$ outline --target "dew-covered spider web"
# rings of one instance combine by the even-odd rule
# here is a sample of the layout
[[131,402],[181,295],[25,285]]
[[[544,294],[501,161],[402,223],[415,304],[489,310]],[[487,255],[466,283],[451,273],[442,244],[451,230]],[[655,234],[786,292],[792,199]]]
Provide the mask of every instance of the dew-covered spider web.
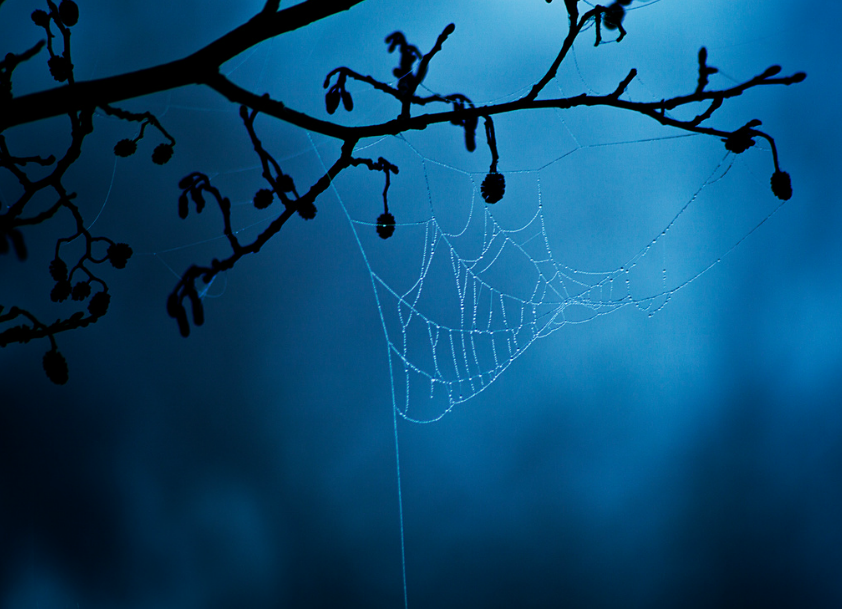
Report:
[[[506,181],[504,198],[492,206],[479,193],[491,159],[479,126],[476,152],[465,151],[461,128],[446,124],[379,140],[362,140],[354,156],[375,159],[383,157],[401,170],[391,181],[387,202],[396,222],[395,234],[384,240],[376,233],[376,220],[382,211],[382,174],[359,168],[345,169],[317,202],[321,215],[340,211],[350,222],[372,284],[388,350],[394,409],[407,421],[430,424],[486,390],[537,340],[629,307],[651,316],[658,313],[684,288],[713,267],[780,207],[767,186],[772,167],[769,149],[760,143],[742,155],[728,154],[720,140],[665,128],[644,117],[612,109],[586,108],[548,111],[495,116],[501,173]],[[234,107],[211,92],[169,92],[155,111],[161,120],[204,112],[230,122],[230,140],[242,146],[233,167],[205,168],[212,181],[232,199],[234,233],[247,243],[278,214],[274,208],[258,212],[251,207],[254,190],[261,187],[260,166],[250,149]],[[266,118],[257,125],[265,144],[304,192],[338,156],[338,142]],[[571,52],[546,95],[604,94],[613,90],[620,72],[604,74],[578,59],[604,56],[615,48]],[[138,248],[140,255],[154,256],[176,278],[184,267],[218,246],[225,255],[225,242],[212,211],[197,219],[210,227],[204,239]],[[390,119],[394,104],[364,83],[349,84],[357,108],[340,121],[352,126]],[[226,76],[242,77],[257,91],[270,81],[274,42],[251,50],[225,67]],[[661,91],[652,91],[642,70],[623,96],[638,101],[659,100]],[[478,105],[511,101],[525,94],[532,82],[503,96],[473,100]],[[205,298],[222,294],[226,277],[223,273],[199,295]]]
[[[648,205],[646,196],[603,181],[612,178],[636,181],[646,192],[676,181],[658,174],[648,182],[618,168],[581,180],[601,195],[573,187],[567,171],[589,165],[594,155],[645,155],[654,147],[664,152],[687,145],[688,136],[672,136],[574,146],[537,166],[504,171],[507,192],[501,202],[487,205],[479,193],[485,172],[465,169],[427,154],[407,135],[360,147],[358,154],[406,158],[389,194],[389,208],[396,217],[396,231],[387,241],[376,233],[376,186],[368,198],[343,190],[343,178],[337,179],[335,193],[353,228],[372,283],[388,349],[394,405],[397,414],[413,423],[437,422],[457,406],[481,394],[534,343],[571,325],[587,323],[629,306],[650,317],[661,311],[675,294],[711,269],[780,206],[767,192],[753,224],[745,211],[731,212],[712,245],[701,242],[710,235],[711,210],[723,204],[713,192],[732,170],[737,158],[722,151],[693,172],[702,177],[679,200],[651,200],[658,209],[618,210],[616,218],[599,219],[613,207]],[[619,238],[622,244],[600,242],[592,236],[624,229],[640,235],[636,249],[628,235]],[[402,187],[400,182],[414,162],[417,187]],[[573,244],[565,243],[578,228],[591,234]],[[662,216],[647,227],[644,219]],[[564,251],[580,259],[570,262]],[[583,249],[592,242],[594,253]],[[693,227],[694,220],[707,226]]]
[[[395,234],[383,240],[375,228],[382,211],[383,174],[356,167],[343,171],[317,203],[321,214],[341,212],[350,224],[371,281],[387,347],[394,408],[399,416],[413,423],[435,423],[459,405],[481,394],[536,342],[570,326],[590,322],[628,307],[650,316],[660,313],[677,293],[714,267],[782,205],[770,192],[771,152],[761,143],[741,155],[728,154],[720,140],[665,128],[642,116],[611,109],[587,108],[496,116],[495,121],[505,193],[501,201],[488,205],[479,192],[491,160],[479,127],[476,152],[466,153],[461,128],[449,125],[358,143],[353,156],[385,159],[399,168],[388,191],[388,209],[396,220]],[[259,128],[267,143],[298,134],[298,145],[276,158],[304,191],[338,155],[338,142],[266,119]],[[250,199],[260,183],[260,164],[255,160],[207,174],[232,199],[236,235],[247,242],[278,214],[274,208],[256,213]],[[176,277],[183,261],[191,262],[201,246],[225,246],[224,238],[212,230],[206,239],[146,249]],[[615,84],[591,81],[580,68],[575,50],[548,93],[562,97],[583,90],[600,95]],[[168,94],[162,114],[203,111],[231,115],[236,130],[238,119],[222,99],[203,105],[181,103]],[[351,90],[360,107],[383,105],[380,94],[359,83]],[[640,75],[625,94],[631,99],[648,101],[656,97]],[[224,273],[200,294],[204,299],[224,292]],[[527,92],[524,88],[501,97],[475,101],[484,104],[513,100]],[[366,123],[366,117],[351,115],[349,123]],[[262,81],[267,58],[262,59],[258,82]]]
[[[462,159],[450,158],[424,139],[443,140],[447,134],[406,134],[358,146],[356,155],[388,158],[402,169],[389,190],[389,210],[396,218],[395,233],[384,240],[377,233],[379,175],[335,179],[333,191],[352,228],[371,281],[387,347],[393,409],[405,592],[406,581],[398,417],[415,424],[437,422],[459,405],[482,394],[538,340],[629,307],[648,317],[660,313],[678,293],[717,265],[782,206],[768,190],[768,149],[740,157],[726,152],[719,141],[675,133],[605,141],[586,132],[578,136],[561,114],[549,113],[536,124],[509,125],[522,135],[508,164],[502,151],[500,169],[507,181],[504,199],[489,205],[480,194],[486,170]],[[535,150],[533,129],[551,141]],[[506,121],[497,120],[498,133],[504,133]]]

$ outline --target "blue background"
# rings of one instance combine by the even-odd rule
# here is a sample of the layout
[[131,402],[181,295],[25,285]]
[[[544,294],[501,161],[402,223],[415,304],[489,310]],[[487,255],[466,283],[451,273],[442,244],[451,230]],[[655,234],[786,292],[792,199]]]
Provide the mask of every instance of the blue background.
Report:
[[[698,48],[706,45],[718,87],[749,78],[774,63],[809,75],[799,86],[756,88],[720,109],[711,124],[730,130],[758,117],[778,143],[782,167],[792,175],[795,196],[723,261],[681,290],[653,317],[631,307],[539,340],[486,390],[431,426],[398,421],[409,606],[726,607],[838,607],[842,601],[842,341],[838,187],[839,61],[832,48],[841,9],[831,2],[819,14],[794,2],[659,1],[629,13],[623,43],[592,47],[592,31],[584,34],[548,94],[609,93],[633,66],[640,72],[627,97],[645,102],[694,90]],[[275,212],[248,208],[261,177],[235,107],[214,93],[193,87],[117,104],[155,113],[179,142],[172,162],[159,168],[148,159],[156,140],[150,134],[134,157],[114,159],[113,144],[136,133],[135,126],[98,115],[83,156],[66,181],[95,231],[132,245],[135,254],[125,271],[106,271],[113,296],[110,313],[93,327],[58,338],[72,377],[64,388],[50,385],[39,367],[45,344],[14,345],[0,352],[0,606],[9,608],[403,606],[401,547],[391,393],[386,347],[369,275],[341,204],[358,219],[374,221],[382,179],[360,169],[319,200],[315,221],[291,220],[269,246],[213,284],[206,300],[207,323],[183,340],[163,305],[185,265],[226,254],[219,217],[212,208],[183,222],[176,216],[177,181],[191,171],[206,171],[234,202],[244,236]],[[596,109],[497,119],[502,169],[522,178],[527,197],[508,196],[501,204],[534,206],[539,180],[546,209],[566,209],[546,228],[558,258],[578,270],[616,269],[661,231],[724,156],[721,142],[704,138],[599,146],[675,133],[616,111]],[[340,64],[387,81],[396,62],[382,39],[398,28],[425,52],[450,21],[457,29],[433,62],[425,85],[440,93],[461,92],[482,103],[508,97],[541,78],[567,32],[562,2],[366,2],[352,10],[263,45],[224,66],[233,80],[324,118],[322,79]],[[183,57],[248,19],[262,3],[119,3],[79,0],[81,19],[72,32],[76,78],[98,78]],[[677,285],[721,256],[777,203],[768,191],[771,155],[759,146],[740,156],[725,181],[708,187],[663,247],[669,280]],[[51,243],[72,225],[66,219],[25,232],[31,260],[0,259],[0,300],[56,318],[59,307],[48,301]],[[338,151],[330,140],[261,118],[257,128],[266,146],[296,180],[306,185]],[[389,203],[399,222],[429,205],[420,162],[402,142],[383,142],[400,167]],[[444,125],[408,138],[425,157],[482,176],[489,161],[483,148],[468,156],[456,128]],[[16,154],[60,152],[69,139],[67,120],[58,118],[6,132]],[[27,15],[40,4],[9,0],[0,8],[3,51],[22,51],[39,38]],[[355,83],[355,112],[335,116],[347,125],[394,117],[396,103]],[[51,86],[44,62],[32,61],[16,73],[16,95]],[[573,148],[578,151],[539,173],[537,167]],[[0,194],[6,201],[16,184],[3,175]],[[370,244],[400,248],[401,226],[390,241]],[[374,253],[387,267],[392,255],[382,248]]]

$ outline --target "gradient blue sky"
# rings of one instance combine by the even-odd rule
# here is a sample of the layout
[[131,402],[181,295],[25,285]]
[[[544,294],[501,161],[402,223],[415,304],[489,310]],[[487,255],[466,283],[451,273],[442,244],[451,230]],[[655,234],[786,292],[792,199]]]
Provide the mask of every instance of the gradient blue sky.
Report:
[[[755,75],[774,63],[809,75],[799,86],[755,89],[720,110],[712,124],[731,130],[756,117],[774,137],[796,193],[786,205],[721,263],[682,290],[654,318],[631,307],[539,340],[488,389],[432,426],[399,422],[408,599],[410,607],[838,607],[842,599],[842,342],[838,178],[840,64],[831,48],[842,9],[830,2],[819,15],[794,2],[658,1],[628,14],[624,42],[595,48],[584,34],[550,93],[610,92],[632,66],[640,71],[628,97],[648,101],[694,90],[699,46],[706,46],[718,87]],[[379,214],[380,177],[359,170],[318,201],[319,215],[311,223],[293,219],[260,255],[243,261],[208,291],[205,324],[184,341],[164,309],[165,297],[186,265],[226,253],[214,209],[181,222],[176,215],[177,181],[191,171],[204,171],[233,199],[241,228],[272,215],[248,209],[261,178],[235,107],[208,91],[187,88],[121,104],[156,113],[179,142],[172,162],[161,168],[148,161],[155,140],[141,143],[141,154],[114,162],[113,143],[136,134],[134,126],[100,116],[68,183],[95,229],[135,248],[128,268],[111,272],[112,310],[99,324],[59,338],[72,375],[66,387],[53,387],[40,371],[41,343],[0,350],[0,606],[12,609],[403,606],[393,415],[385,342],[366,266],[339,199],[360,220]],[[594,146],[673,133],[612,110],[497,119],[501,169],[513,177],[505,204],[535,206],[539,181],[554,254],[578,270],[615,269],[662,230],[725,154],[721,143],[702,138],[598,147]],[[424,84],[441,93],[462,92],[480,103],[502,98],[534,83],[550,64],[566,31],[563,3],[534,0],[389,2],[368,0],[357,8],[261,46],[226,65],[235,81],[324,118],[322,80],[339,64],[388,80],[395,63],[382,38],[398,29],[425,51],[448,22],[457,24]],[[77,80],[101,77],[182,57],[248,19],[262,3],[78,1],[82,17],[72,36]],[[669,281],[679,283],[722,255],[776,204],[767,187],[772,168],[769,150],[751,149],[724,179],[704,191],[664,246]],[[0,301],[59,315],[48,299],[51,230],[31,229],[29,262],[0,258]],[[400,221],[449,202],[451,182],[424,183],[420,159],[402,142],[378,143],[400,167],[389,205]],[[337,151],[330,141],[266,119],[256,123],[266,146],[295,178],[306,184]],[[458,130],[448,125],[409,137],[417,151],[449,168],[485,172],[488,152],[465,153]],[[39,38],[27,15],[41,3],[7,0],[0,10],[2,49],[20,51]],[[14,151],[62,149],[67,121],[54,119],[5,133]],[[395,115],[396,104],[354,84],[355,111],[335,120],[360,125]],[[402,272],[401,236],[411,231],[400,226],[391,241],[369,243],[374,262]],[[50,86],[45,65],[31,61],[15,83],[16,94]],[[452,206],[469,206],[464,180],[452,186]],[[530,171],[576,146],[578,152],[542,172]],[[0,196],[15,186],[3,175]]]

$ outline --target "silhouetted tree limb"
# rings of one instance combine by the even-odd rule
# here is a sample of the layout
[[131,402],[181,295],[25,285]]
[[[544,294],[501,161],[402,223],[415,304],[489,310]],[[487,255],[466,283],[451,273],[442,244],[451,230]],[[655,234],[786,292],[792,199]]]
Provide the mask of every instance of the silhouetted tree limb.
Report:
[[[577,0],[564,0],[569,25],[558,54],[545,73],[523,97],[509,102],[476,106],[465,93],[420,95],[416,94],[455,26],[447,25],[426,54],[410,43],[401,31],[385,37],[389,53],[397,51],[399,65],[391,71],[395,81],[385,82],[343,66],[330,71],[324,80],[326,110],[331,116],[341,107],[351,113],[355,105],[346,85],[348,78],[365,83],[400,103],[394,120],[352,127],[294,110],[280,101],[237,85],[220,73],[222,64],[259,43],[349,9],[364,0],[310,0],[281,10],[279,0],[267,0],[258,15],[191,55],[180,60],[126,74],[84,82],[75,82],[70,46],[71,32],[80,15],[74,0],[45,0],[48,10],[35,10],[31,20],[44,31],[47,39],[18,54],[8,53],[0,63],[0,132],[30,122],[65,114],[70,121],[71,143],[62,157],[14,156],[0,134],[0,167],[16,177],[24,193],[0,210],[0,254],[13,251],[23,261],[28,253],[21,228],[46,222],[65,212],[74,220],[75,231],[58,239],[49,271],[55,285],[49,297],[55,302],[87,302],[87,308],[48,325],[22,307],[0,308],[0,346],[47,337],[51,345],[42,362],[49,379],[60,384],[67,381],[67,365],[56,346],[56,334],[88,325],[106,314],[110,300],[108,285],[94,270],[107,260],[114,268],[124,268],[132,254],[130,246],[90,233],[62,180],[68,168],[79,158],[85,137],[93,131],[95,110],[119,119],[140,124],[138,136],[115,143],[116,156],[133,156],[149,127],[166,140],[155,147],[151,159],[160,165],[170,160],[177,142],[151,112],[133,113],[113,105],[119,101],[189,85],[207,86],[240,106],[240,116],[261,166],[265,187],[257,189],[252,202],[257,209],[266,209],[278,200],[284,208],[252,242],[242,243],[233,230],[230,201],[202,172],[193,172],[179,181],[178,215],[187,219],[192,207],[201,214],[208,198],[216,203],[222,217],[222,232],[231,251],[227,257],[188,267],[167,299],[166,308],[185,337],[191,329],[184,300],[189,301],[193,326],[204,324],[204,291],[197,281],[208,285],[219,273],[233,268],[242,257],[258,252],[296,214],[307,221],[317,216],[316,200],[342,171],[355,167],[384,174],[383,213],[377,217],[376,232],[383,240],[394,236],[396,223],[388,207],[388,189],[399,168],[383,158],[354,157],[354,148],[361,139],[394,135],[447,123],[463,129],[467,151],[476,150],[476,129],[482,118],[491,162],[480,192],[487,204],[497,204],[505,195],[505,177],[497,171],[499,157],[493,115],[549,109],[602,106],[646,116],[669,128],[720,138],[729,152],[739,154],[753,145],[756,137],[770,142],[774,167],[770,186],[777,197],[788,200],[792,193],[789,175],[780,169],[777,148],[771,135],[757,129],[761,123],[756,118],[733,130],[705,125],[726,101],[758,86],[801,83],[804,73],[780,77],[781,67],[773,66],[756,76],[728,88],[708,90],[710,76],[718,71],[709,65],[706,49],[698,51],[698,78],[694,92],[647,103],[622,98],[638,71],[633,68],[610,94],[538,99],[583,31],[593,24],[595,45],[604,44],[603,30],[618,30],[613,42],[620,42],[627,34],[622,22],[631,0],[617,0],[607,6],[597,5],[580,15]],[[300,188],[262,143],[254,124],[260,113],[338,140],[341,155],[312,185]],[[48,68],[55,81],[67,85],[19,97],[13,97],[13,75],[17,66],[38,56],[46,46]],[[62,255],[62,246],[79,240],[84,244],[83,252],[69,267]],[[707,107],[690,120],[673,117],[670,112],[703,102]],[[54,199],[46,208],[33,206],[34,198],[49,192]],[[447,110],[413,114],[413,110],[443,103]],[[32,179],[28,165],[47,169],[46,175]],[[60,35],[62,49],[52,42]]]
[[[566,98],[534,100],[528,95],[518,100],[485,106],[463,108],[446,112],[430,113],[407,118],[400,117],[383,123],[350,127],[311,117],[265,95],[259,96],[235,84],[221,74],[215,74],[207,80],[206,84],[233,102],[244,104],[263,113],[308,130],[341,140],[380,137],[415,130],[422,130],[432,125],[475,119],[484,116],[530,110],[551,109],[568,109],[580,106],[607,106],[639,113],[648,116],[665,125],[697,133],[723,137],[729,137],[733,132],[714,128],[699,127],[692,121],[683,121],[667,117],[664,112],[697,103],[710,100],[714,104],[739,95],[749,88],[764,85],[787,85],[804,81],[805,73],[797,73],[789,77],[772,78],[768,75],[781,68],[774,66],[748,81],[726,89],[689,94],[655,102],[636,102],[619,99],[617,92],[604,96],[583,94]],[[619,85],[624,89],[632,79],[628,78]],[[418,106],[429,102],[418,99]],[[442,96],[438,101],[446,100]]]
[[273,3],[268,2],[263,11],[245,23],[188,57],[165,64],[121,75],[79,83],[15,98],[0,107],[0,132],[10,127],[99,106],[185,86],[201,84],[207,73],[217,71],[222,64],[261,42],[308,25],[351,8],[365,0],[307,0],[300,4],[278,11],[271,10]]

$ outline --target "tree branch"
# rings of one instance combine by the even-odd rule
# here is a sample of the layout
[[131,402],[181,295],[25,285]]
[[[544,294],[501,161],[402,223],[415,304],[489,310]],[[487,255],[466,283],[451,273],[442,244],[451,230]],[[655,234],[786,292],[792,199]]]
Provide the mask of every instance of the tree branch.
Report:
[[261,12],[247,22],[188,57],[158,66],[116,76],[68,85],[15,98],[5,103],[0,111],[0,132],[10,127],[154,93],[202,82],[208,73],[213,73],[225,62],[259,43],[284,33],[298,29],[335,14],[349,9],[365,0],[308,0],[278,12]]
[[614,93],[601,96],[583,94],[567,98],[536,100],[529,94],[515,101],[450,111],[424,114],[406,119],[395,119],[382,123],[352,127],[314,118],[285,106],[282,102],[271,99],[267,96],[258,96],[237,85],[218,72],[204,82],[233,102],[244,104],[261,112],[308,130],[341,140],[356,139],[394,135],[407,131],[425,129],[430,125],[460,121],[509,112],[555,108],[564,109],[580,106],[606,106],[641,113],[665,125],[679,128],[689,131],[727,138],[731,131],[700,127],[692,121],[682,121],[665,116],[665,111],[699,102],[721,100],[738,96],[751,87],[763,85],[788,85],[803,81],[806,75],[800,72],[787,77],[772,78],[780,69],[776,65],[761,74],[745,82],[726,89],[699,92],[654,102],[636,102],[619,99],[617,93],[632,75],[627,76]]

